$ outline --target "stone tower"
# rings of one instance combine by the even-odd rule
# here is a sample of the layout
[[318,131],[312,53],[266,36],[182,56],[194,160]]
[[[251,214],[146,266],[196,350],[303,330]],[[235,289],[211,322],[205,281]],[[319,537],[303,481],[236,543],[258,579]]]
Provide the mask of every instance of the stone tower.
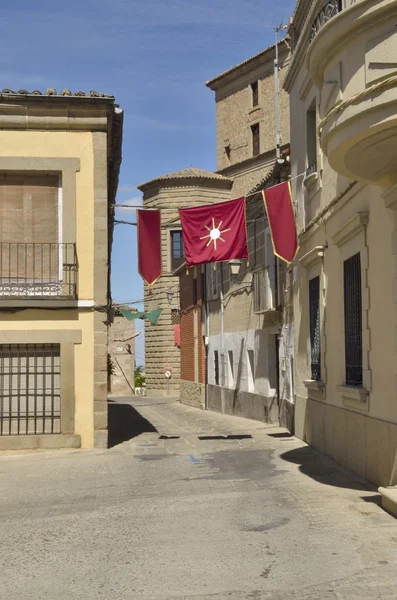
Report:
[[[162,242],[162,275],[153,286],[144,285],[145,311],[161,307],[163,311],[157,325],[152,325],[145,320],[145,366],[147,394],[157,396],[178,395],[180,386],[180,351],[175,339],[175,326],[179,324],[180,318],[179,291],[179,278],[174,272],[185,262],[178,208],[197,206],[229,200],[232,180],[216,173],[209,172],[194,168],[188,168],[177,172],[158,177],[137,187],[143,192],[143,203],[145,208],[161,208]],[[165,376],[165,370],[170,367],[173,375],[168,382]]]

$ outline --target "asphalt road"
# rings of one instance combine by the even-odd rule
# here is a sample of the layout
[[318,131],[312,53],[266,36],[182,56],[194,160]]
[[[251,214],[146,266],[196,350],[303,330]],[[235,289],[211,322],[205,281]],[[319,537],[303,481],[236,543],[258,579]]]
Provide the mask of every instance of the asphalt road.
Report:
[[111,449],[106,451],[68,451],[0,457],[0,600],[91,600],[170,599],[223,600],[395,600],[397,596],[397,521],[380,509],[378,496],[370,486],[287,434],[285,430],[242,419],[201,412],[164,399],[138,398],[110,403]]

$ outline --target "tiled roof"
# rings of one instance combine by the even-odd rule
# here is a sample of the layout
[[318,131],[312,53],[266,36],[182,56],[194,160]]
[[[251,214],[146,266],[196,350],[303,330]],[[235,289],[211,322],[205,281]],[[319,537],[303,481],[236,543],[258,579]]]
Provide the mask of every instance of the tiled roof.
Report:
[[65,88],[58,93],[56,89],[52,88],[49,88],[42,92],[38,90],[34,90],[30,92],[24,89],[16,91],[6,88],[4,88],[1,92],[2,95],[23,96],[56,96],[77,97],[100,98],[108,98],[112,99],[114,96],[98,92],[94,90],[87,92],[79,91],[73,92],[69,89]]
[[142,187],[145,187],[155,182],[168,181],[172,180],[185,179],[204,179],[229,182],[232,182],[232,180],[217,173],[203,170],[196,168],[191,167],[182,170],[166,174],[155,178],[136,187],[141,190]]
[[[264,55],[275,48],[275,44],[273,44],[242,62],[234,66],[211,79],[211,80],[207,81],[205,85],[211,89],[212,85],[225,76],[246,65],[258,58]],[[283,39],[278,42],[280,46],[282,44],[287,40]]]

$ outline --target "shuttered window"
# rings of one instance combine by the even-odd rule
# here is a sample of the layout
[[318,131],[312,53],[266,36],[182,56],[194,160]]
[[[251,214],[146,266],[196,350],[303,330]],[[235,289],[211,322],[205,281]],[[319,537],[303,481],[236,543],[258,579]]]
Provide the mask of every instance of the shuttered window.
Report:
[[60,225],[58,221],[58,195],[59,181],[57,175],[16,175],[2,174],[0,178],[0,262],[2,278],[12,280],[30,280],[39,278],[45,280],[57,280],[59,276],[59,235]]
[[0,242],[6,242],[29,243],[27,242],[40,243],[47,242],[58,243],[58,176],[27,175],[17,176],[7,174],[0,177]]

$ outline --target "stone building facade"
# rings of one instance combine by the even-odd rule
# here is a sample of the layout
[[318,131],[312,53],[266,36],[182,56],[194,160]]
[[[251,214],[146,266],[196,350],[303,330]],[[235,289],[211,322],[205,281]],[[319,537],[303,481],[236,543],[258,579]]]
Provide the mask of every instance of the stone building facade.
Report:
[[[135,347],[135,339],[137,335],[135,332],[135,320],[129,321],[116,309],[115,315],[112,323],[109,329],[109,337],[108,350],[109,356],[112,366],[112,372],[110,376],[109,392],[114,396],[129,396],[134,393]],[[128,306],[123,307],[128,310]]]
[[[281,134],[282,138],[281,155],[276,161],[275,94],[274,68],[275,45],[209,81],[206,86],[215,91],[218,173],[233,180],[229,198],[247,197],[247,230],[249,245],[249,262],[242,261],[238,274],[233,278],[229,264],[219,264],[214,268],[206,266],[207,332],[207,366],[208,372],[207,407],[222,412],[241,415],[265,421],[291,424],[293,393],[293,322],[292,311],[285,311],[285,289],[291,273],[274,256],[261,190],[287,179],[289,175],[289,106],[287,93],[280,89]],[[278,44],[279,56],[279,78],[282,83],[289,64],[289,48],[286,40]]]
[[[231,180],[225,176],[192,168],[158,177],[138,187],[143,193],[143,204],[146,209],[161,207],[162,247],[162,275],[153,286],[144,285],[144,295],[145,311],[159,308],[164,309],[156,326],[145,321],[145,368],[147,393],[153,395],[178,395],[180,390],[180,348],[175,342],[175,326],[180,325],[179,277],[175,275],[175,271],[184,261],[183,244],[178,209],[183,207],[196,206],[228,199],[230,195]],[[172,376],[168,382],[165,376],[165,370],[171,370]]]
[[[290,26],[293,52],[291,64],[284,82],[285,89],[290,95],[291,127],[291,171],[293,194],[298,204],[298,222],[301,249],[298,257],[294,287],[296,370],[295,432],[298,436],[373,483],[385,486],[397,486],[397,277],[397,175],[395,152],[397,125],[397,66],[389,60],[397,51],[397,3],[392,1],[345,0],[329,2],[327,14],[321,2],[300,0]],[[397,488],[383,488],[382,493],[389,509],[397,510]]]

